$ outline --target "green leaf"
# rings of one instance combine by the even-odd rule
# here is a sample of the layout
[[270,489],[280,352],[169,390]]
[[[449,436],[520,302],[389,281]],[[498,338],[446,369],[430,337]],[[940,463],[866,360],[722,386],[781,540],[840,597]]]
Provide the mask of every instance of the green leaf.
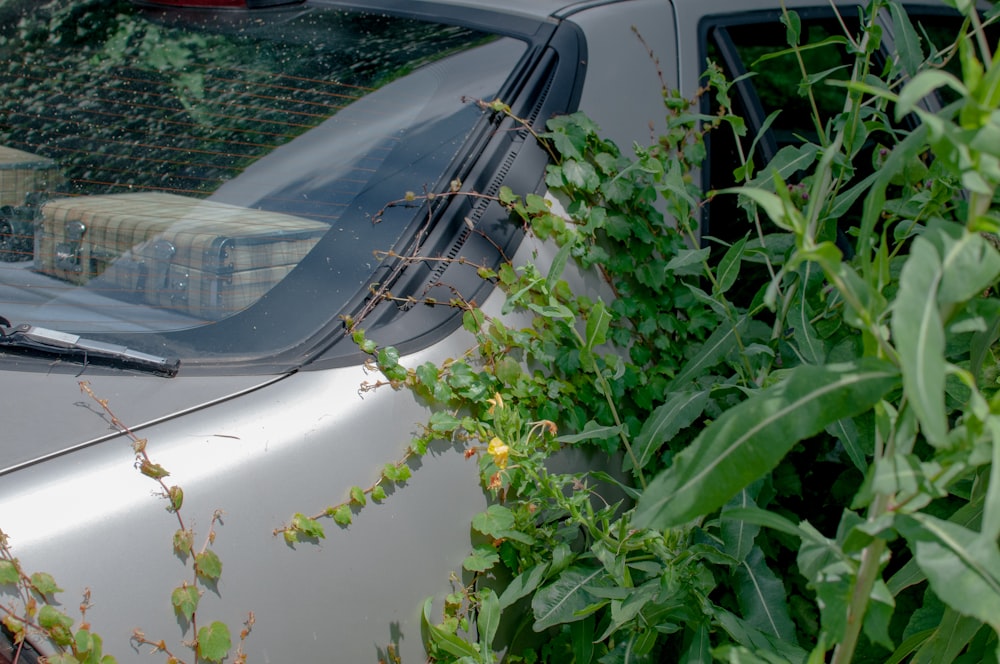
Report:
[[198,606],[200,598],[200,594],[197,588],[193,586],[188,586],[186,584],[174,589],[171,595],[171,602],[176,612],[184,617],[187,621],[191,620]]
[[521,598],[534,591],[544,579],[549,567],[548,563],[536,565],[527,569],[513,579],[504,590],[499,599],[501,609],[505,609]]
[[938,519],[926,514],[919,513],[907,516],[897,516],[896,527],[908,541],[918,564],[925,573],[935,594],[949,606],[963,614],[975,617],[1000,631],[1000,554],[995,540],[990,540],[956,524]]
[[666,271],[677,275],[701,275],[704,269],[704,263],[709,259],[711,250],[709,247],[698,249],[685,249],[678,252],[667,264],[665,268]]
[[495,592],[488,588],[484,588],[479,593],[480,604],[477,619],[477,626],[479,634],[481,651],[485,653],[490,650],[498,628],[501,615],[501,608],[498,597]]
[[472,519],[472,526],[476,531],[486,535],[497,537],[500,532],[512,529],[515,525],[515,518],[513,513],[509,508],[499,505],[489,505],[486,511],[478,514]]
[[753,547],[750,553],[734,571],[736,596],[746,623],[761,631],[785,641],[795,642],[795,628],[792,622],[786,600],[785,588],[781,581],[767,565],[760,547]]
[[964,615],[950,607],[946,607],[943,613],[932,631],[920,644],[913,657],[909,662],[913,664],[934,664],[946,662],[958,662],[960,654],[980,630],[983,624],[980,620]]
[[[822,342],[817,335],[811,322],[812,316],[808,303],[802,293],[798,291],[787,314],[786,321],[793,331],[795,345],[804,363],[819,365],[825,362],[826,350]],[[803,279],[808,279],[808,272],[812,269],[814,264],[808,263],[803,266]]]
[[367,499],[364,491],[361,487],[353,486],[350,490],[350,497],[351,503],[360,506],[366,505]]
[[938,302],[942,305],[962,303],[977,296],[996,282],[1000,271],[1000,254],[978,233],[972,233],[957,225],[934,229],[940,231],[936,238],[942,257],[942,273],[938,295]]
[[334,522],[341,526],[349,526],[352,522],[352,512],[349,504],[342,504],[335,509],[332,515]]
[[431,642],[439,648],[457,657],[468,657],[475,661],[479,661],[479,651],[471,644],[433,624],[430,615],[431,611],[432,599],[428,598],[424,604],[422,615],[424,624],[430,634]]
[[586,334],[584,348],[588,351],[593,351],[593,349],[605,343],[606,339],[607,331],[611,321],[611,314],[602,302],[598,301],[593,306],[588,314],[586,326]]
[[197,576],[207,581],[217,581],[221,575],[222,569],[222,563],[217,554],[209,549],[195,555],[195,565]]
[[463,560],[463,568],[471,572],[484,572],[490,569],[499,562],[500,558],[496,550],[488,546],[480,546],[474,548],[472,553]]
[[183,559],[187,558],[193,548],[194,534],[190,529],[178,529],[174,534],[172,540],[174,552]]
[[816,160],[820,146],[810,143],[799,146],[791,145],[783,147],[778,151],[758,177],[751,181],[751,186],[764,187],[773,186],[775,173],[783,180],[789,180],[797,173],[810,167]]
[[17,584],[20,580],[20,575],[17,567],[14,562],[7,560],[0,560],[0,585],[6,585]]
[[744,251],[746,246],[746,238],[742,238],[730,246],[716,269],[716,277],[713,292],[714,296],[719,296],[725,293],[735,284],[736,280],[739,275]]
[[861,444],[861,435],[853,419],[843,418],[825,427],[826,432],[835,437],[841,442],[848,456],[857,469],[863,473],[868,471],[867,456],[874,452],[870,448],[866,453]]
[[548,273],[545,284],[547,292],[552,292],[555,288],[557,282],[561,276],[573,247],[573,243],[565,243],[559,250],[553,260]]
[[910,77],[917,74],[924,59],[920,44],[919,38],[905,10],[899,3],[894,1],[889,6],[892,18],[894,42],[894,46],[904,73]]
[[321,539],[325,539],[325,532],[321,524],[315,519],[313,519],[301,513],[296,513],[293,517],[290,523],[290,527],[295,531],[301,533],[305,538]]
[[38,624],[43,628],[47,630],[59,629],[60,628],[68,629],[72,627],[74,621],[70,617],[56,609],[51,605],[47,604],[43,604],[39,610],[38,615]]
[[30,580],[32,585],[36,591],[43,595],[51,595],[63,591],[58,586],[50,573],[38,572],[30,575]]
[[949,87],[958,92],[960,96],[964,96],[968,93],[961,81],[953,75],[939,69],[928,69],[920,72],[905,85],[900,93],[896,107],[896,115],[897,121],[916,109],[917,104],[924,98],[941,87]]
[[[708,403],[709,391],[705,390],[697,392],[683,392],[670,394],[666,402],[657,407],[646,420],[634,441],[633,448],[640,468],[644,468],[661,448],[663,444],[671,439],[681,430],[692,424],[703,412]],[[623,468],[626,472],[632,469],[632,457],[626,456],[623,463]]]
[[808,654],[796,645],[760,631],[755,628],[733,614],[718,607],[713,607],[711,611],[715,619],[725,632],[737,643],[759,653],[767,658],[762,659],[751,656],[746,659],[737,659],[734,661],[759,664],[776,664],[780,662],[804,662]]
[[941,262],[933,245],[925,237],[918,237],[913,243],[910,255],[901,271],[899,291],[894,305],[891,324],[893,337],[902,363],[904,392],[911,402],[927,441],[938,448],[947,444],[947,420],[945,406],[945,335],[936,297],[942,273]]
[[450,433],[459,427],[461,420],[448,412],[442,411],[434,411],[429,419],[429,428],[436,433]]
[[592,192],[596,190],[600,184],[600,178],[595,169],[592,165],[588,163],[570,159],[565,161],[562,166],[562,170],[563,176],[567,184],[587,192]]
[[575,622],[571,624],[570,629],[573,657],[574,664],[590,664],[593,660],[595,648],[594,639],[594,616],[586,616],[584,620]]
[[895,604],[894,599],[883,580],[876,579],[863,620],[863,630],[869,640],[882,646],[890,651],[895,647],[889,632],[890,622]]
[[732,349],[736,347],[738,338],[745,330],[748,324],[747,318],[741,317],[735,326],[721,324],[697,350],[694,355],[684,366],[673,379],[668,386],[668,391],[673,392],[679,391],[695,378],[700,376],[724,359]]
[[750,482],[772,469],[797,442],[820,432],[829,424],[845,417],[850,417],[871,408],[898,380],[895,370],[887,363],[875,360],[863,360],[857,363],[821,367],[801,366],[790,371],[785,381],[754,395],[746,401],[726,411],[716,420],[688,447],[675,457],[673,465],[654,479],[648,486],[636,509],[635,527],[666,528],[682,524],[719,508]]
[[754,548],[754,543],[761,526],[749,520],[726,518],[735,510],[744,510],[757,507],[749,490],[743,489],[731,500],[727,503],[723,510],[720,531],[724,552],[736,561],[742,563]]
[[209,662],[222,662],[228,655],[231,645],[231,638],[229,628],[223,622],[215,621],[209,625],[199,628],[197,636],[197,651],[199,656]]
[[531,603],[533,613],[535,617],[533,628],[537,633],[555,625],[574,622],[581,619],[585,616],[578,613],[588,607],[596,599],[588,590],[588,586],[599,583],[606,573],[603,568],[572,566],[562,572],[555,581],[535,593]]
[[589,440],[606,440],[620,435],[623,427],[616,425],[612,426],[608,425],[601,425],[592,420],[586,423],[582,431],[577,434],[567,434],[556,438],[556,442],[571,444]]

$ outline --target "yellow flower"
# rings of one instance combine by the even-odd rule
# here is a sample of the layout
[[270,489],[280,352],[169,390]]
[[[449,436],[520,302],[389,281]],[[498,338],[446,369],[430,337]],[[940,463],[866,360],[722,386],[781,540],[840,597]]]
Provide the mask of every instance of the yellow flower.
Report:
[[495,393],[494,398],[485,400],[490,404],[490,408],[488,409],[488,413],[492,415],[494,413],[494,409],[497,408],[503,409],[504,405],[502,397],[500,393]]
[[499,437],[493,437],[488,446],[488,452],[493,458],[494,462],[498,468],[503,469],[506,467],[509,457],[509,448]]

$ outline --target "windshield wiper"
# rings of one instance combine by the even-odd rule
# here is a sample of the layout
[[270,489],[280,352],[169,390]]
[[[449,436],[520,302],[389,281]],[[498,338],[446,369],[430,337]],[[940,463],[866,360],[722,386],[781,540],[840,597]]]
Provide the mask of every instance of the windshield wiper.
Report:
[[92,360],[126,369],[133,369],[170,377],[174,376],[178,372],[180,360],[176,358],[166,358],[134,350],[124,346],[86,338],[73,334],[27,324],[22,324],[12,327],[8,321],[0,316],[0,350],[7,348],[16,350],[41,353],[63,358],[75,358],[86,364]]

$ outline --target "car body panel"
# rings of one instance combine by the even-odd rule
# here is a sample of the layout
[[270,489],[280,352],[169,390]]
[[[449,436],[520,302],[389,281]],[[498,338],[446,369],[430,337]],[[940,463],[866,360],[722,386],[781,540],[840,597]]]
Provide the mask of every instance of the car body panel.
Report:
[[[233,399],[282,378],[278,376],[228,376],[183,378],[176,380],[165,380],[161,377],[141,375],[89,375],[79,367],[73,367],[71,372],[2,371],[5,384],[16,384],[19,392],[45,396],[34,400],[5,401],[0,407],[0,417],[5,429],[4,453],[0,463],[0,478],[23,466],[35,464],[60,453],[94,444],[117,433],[107,420],[81,392],[79,381],[90,381],[96,391],[112,402],[127,404],[129,411],[129,422],[138,428],[153,422],[171,418],[222,401]],[[59,409],[58,417],[53,417],[53,403],[68,406]]]

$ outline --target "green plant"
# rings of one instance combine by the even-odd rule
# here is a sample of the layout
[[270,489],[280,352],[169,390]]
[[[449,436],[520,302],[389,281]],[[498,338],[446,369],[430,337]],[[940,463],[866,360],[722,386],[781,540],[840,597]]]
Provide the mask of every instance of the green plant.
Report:
[[[744,163],[737,169],[738,189],[700,195],[690,174],[703,158],[705,131],[746,133],[741,119],[729,112],[729,82],[710,68],[705,92],[719,99],[720,114],[702,117],[698,103],[664,91],[669,130],[629,160],[580,114],[556,119],[540,137],[557,157],[546,182],[563,200],[566,218],[544,197],[501,191],[503,204],[540,239],[553,238],[562,247],[547,275],[531,265],[479,270],[508,294],[502,313],[528,312],[531,325],[520,328],[456,299],[475,344],[464,358],[407,369],[393,348],[378,348],[359,331],[354,338],[394,389],[408,388],[438,407],[408,453],[421,455],[436,438],[464,440],[495,503],[472,523],[478,540],[464,567],[476,582],[450,597],[441,623],[424,608],[433,660],[492,663],[498,628],[508,635],[507,661],[697,661],[766,662],[837,661],[996,661],[1000,608],[1000,465],[1000,400],[993,347],[1000,329],[1000,257],[995,249],[1000,73],[971,2],[958,3],[969,28],[946,53],[926,53],[898,3],[878,0],[870,5],[862,34],[842,36],[856,58],[839,115],[822,122],[816,144],[784,148],[769,165]],[[713,255],[696,238],[700,206],[712,197],[736,195],[750,215],[746,236]],[[565,449],[587,446],[612,454],[629,480],[604,472],[557,473],[551,461]],[[570,261],[604,272],[616,295],[609,304],[574,294],[562,274]],[[880,32],[874,17],[886,8],[896,23],[899,59],[876,70]],[[832,228],[851,204],[865,202],[848,259],[834,242]],[[813,96],[796,14],[785,12],[790,55],[802,64],[803,90]],[[939,115],[922,111],[918,99],[945,85],[960,98]],[[729,297],[739,279],[764,271],[767,283],[747,302]],[[899,136],[899,141],[875,150],[876,172],[857,178],[873,136]],[[961,79],[919,63],[959,57]],[[492,575],[513,577],[499,594],[487,589]],[[548,635],[542,642],[523,638],[528,629]],[[476,617],[476,637],[464,638]]]
[[[100,406],[112,424],[131,441],[136,469],[159,485],[162,497],[168,502],[166,510],[175,516],[179,527],[172,537],[173,552],[190,568],[191,578],[172,590],[170,601],[186,632],[190,630],[192,638],[184,643],[194,652],[194,662],[218,663],[228,659],[232,649],[232,637],[228,626],[218,620],[199,627],[197,610],[204,588],[213,588],[221,576],[222,562],[211,546],[216,536],[215,527],[222,517],[220,512],[213,513],[203,545],[195,548],[195,531],[186,524],[181,512],[184,500],[183,488],[168,483],[169,471],[150,457],[147,451],[147,441],[138,437],[111,409],[107,400],[99,398],[86,381],[80,381],[80,389]],[[32,639],[42,638],[55,648],[56,654],[44,659],[53,664],[112,664],[117,659],[103,653],[103,640],[91,627],[86,617],[90,602],[90,590],[86,592],[79,608],[79,623],[57,606],[56,595],[62,591],[50,573],[25,571],[10,548],[8,536],[0,530],[0,589],[15,596],[15,601],[0,607],[0,623],[13,637],[18,651],[14,653],[14,663],[20,660],[21,652]],[[151,646],[153,652],[164,652],[167,664],[181,664],[183,660],[168,647],[166,640],[151,640],[139,628],[131,634],[135,646]],[[254,624],[254,617],[251,611],[240,634],[232,662],[239,664],[247,661],[242,647]]]

